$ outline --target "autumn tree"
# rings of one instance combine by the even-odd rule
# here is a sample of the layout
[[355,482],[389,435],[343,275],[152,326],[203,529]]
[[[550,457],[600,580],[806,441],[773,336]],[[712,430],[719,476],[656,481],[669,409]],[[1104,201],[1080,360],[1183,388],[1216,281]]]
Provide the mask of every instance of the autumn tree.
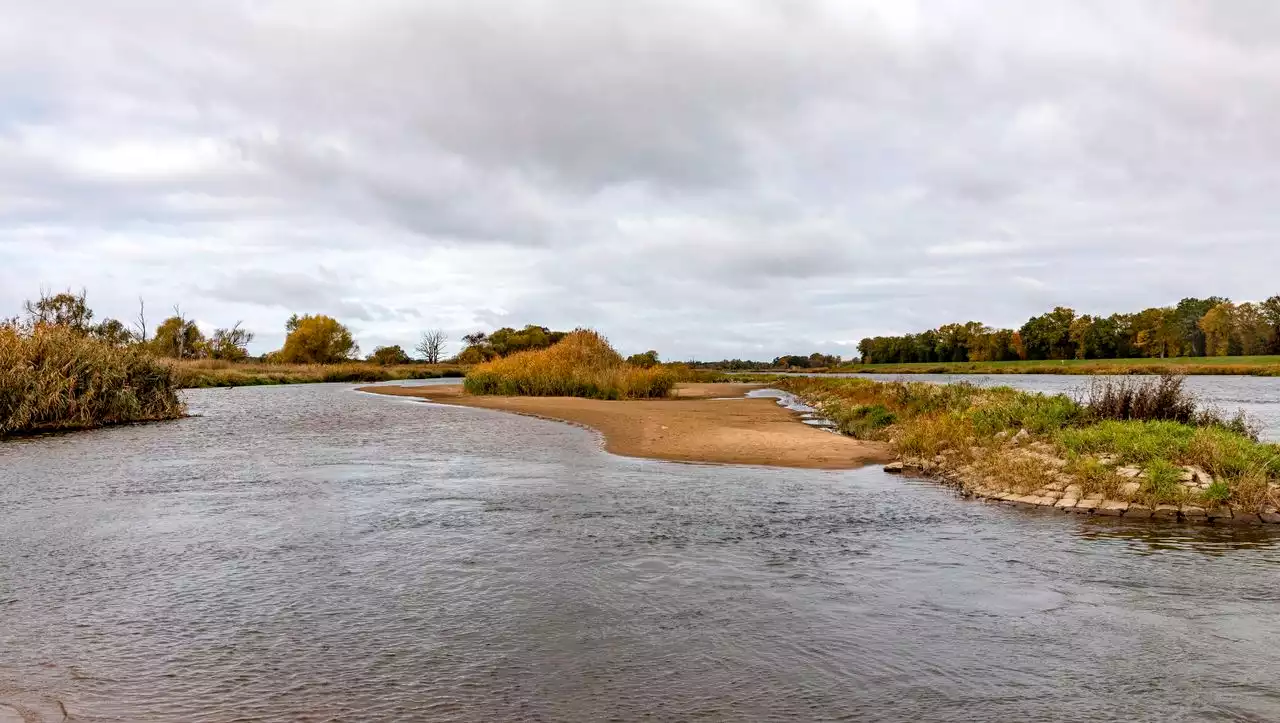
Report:
[[351,359],[359,353],[359,348],[348,329],[331,317],[320,315],[307,315],[300,317],[295,314],[286,323],[288,335],[277,357],[283,363],[335,363]]
[[155,355],[179,359],[198,358],[205,350],[205,338],[195,322],[187,319],[177,306],[175,308],[175,314],[161,322],[156,328],[153,336],[148,345]]
[[87,305],[86,292],[82,290],[78,295],[67,291],[53,295],[42,293],[38,300],[25,302],[23,307],[29,326],[60,326],[82,334],[88,334],[91,330],[91,323],[94,313]]
[[211,358],[235,362],[242,361],[248,358],[247,346],[255,338],[253,333],[241,328],[241,321],[237,321],[231,328],[217,328],[207,343],[208,353]]
[[1235,306],[1227,302],[1218,304],[1211,308],[1198,320],[1197,324],[1204,340],[1202,349],[1204,354],[1208,356],[1227,356],[1230,352],[1231,341],[1235,334]]

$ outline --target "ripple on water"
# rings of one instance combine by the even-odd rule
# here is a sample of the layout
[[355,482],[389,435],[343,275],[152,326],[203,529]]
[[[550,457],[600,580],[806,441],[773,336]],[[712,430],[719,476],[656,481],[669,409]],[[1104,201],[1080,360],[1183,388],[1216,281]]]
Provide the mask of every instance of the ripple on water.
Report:
[[0,486],[0,713],[56,722],[64,705],[75,720],[630,720],[635,719],[1082,720],[1278,718],[1277,536],[1266,531],[1114,524],[967,502],[935,485],[888,477],[875,469],[836,472],[674,464],[612,457],[584,430],[540,420],[356,394],[342,385],[190,392],[197,417],[173,423],[35,439],[0,446],[5,471],[18,482]]

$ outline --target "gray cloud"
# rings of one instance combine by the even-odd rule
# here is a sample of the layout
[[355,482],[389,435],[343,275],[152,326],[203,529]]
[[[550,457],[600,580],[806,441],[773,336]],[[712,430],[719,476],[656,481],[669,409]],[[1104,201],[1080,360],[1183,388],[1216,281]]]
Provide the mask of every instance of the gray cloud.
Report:
[[179,302],[205,325],[243,320],[269,347],[289,313],[333,313],[351,322],[366,349],[385,342],[411,346],[421,327],[445,327],[452,335],[505,324],[597,325],[628,351],[655,347],[669,356],[766,356],[797,350],[847,351],[859,337],[973,318],[1011,326],[1056,303],[1096,313],[1173,302],[1185,295],[1221,294],[1247,300],[1277,293],[1280,223],[1271,208],[1279,184],[1280,10],[1265,2],[1004,3],[736,2],[694,4],[652,0],[621,6],[584,0],[442,2],[273,0],[251,4],[0,0],[0,292],[0,308],[14,309],[41,286],[86,286],[101,315],[129,317],[140,293],[156,308]]

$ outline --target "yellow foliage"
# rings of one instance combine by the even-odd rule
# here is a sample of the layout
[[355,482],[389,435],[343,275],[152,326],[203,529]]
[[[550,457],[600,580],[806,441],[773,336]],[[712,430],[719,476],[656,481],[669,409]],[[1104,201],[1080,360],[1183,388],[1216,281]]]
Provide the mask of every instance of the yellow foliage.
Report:
[[589,330],[576,330],[548,349],[520,352],[478,365],[466,374],[465,387],[468,393],[519,396],[572,396],[607,399],[650,398],[668,396],[676,384],[674,375],[659,367],[645,369],[627,364],[599,333]]

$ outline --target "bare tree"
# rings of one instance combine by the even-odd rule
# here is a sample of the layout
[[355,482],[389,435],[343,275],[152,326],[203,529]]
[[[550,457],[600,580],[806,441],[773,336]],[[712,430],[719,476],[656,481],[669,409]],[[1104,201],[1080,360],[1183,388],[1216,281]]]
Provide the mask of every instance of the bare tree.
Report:
[[173,308],[175,317],[179,320],[178,331],[179,332],[176,336],[177,346],[177,359],[185,359],[186,350],[185,348],[186,342],[186,333],[187,321],[183,313],[181,312],[179,304],[174,304]]
[[434,364],[439,362],[445,345],[448,338],[444,330],[437,329],[423,332],[420,343],[415,348],[428,363]]
[[135,330],[135,335],[139,343],[146,343],[148,335],[147,324],[145,312],[145,304],[144,300],[140,295],[139,300],[139,311],[134,322]]

